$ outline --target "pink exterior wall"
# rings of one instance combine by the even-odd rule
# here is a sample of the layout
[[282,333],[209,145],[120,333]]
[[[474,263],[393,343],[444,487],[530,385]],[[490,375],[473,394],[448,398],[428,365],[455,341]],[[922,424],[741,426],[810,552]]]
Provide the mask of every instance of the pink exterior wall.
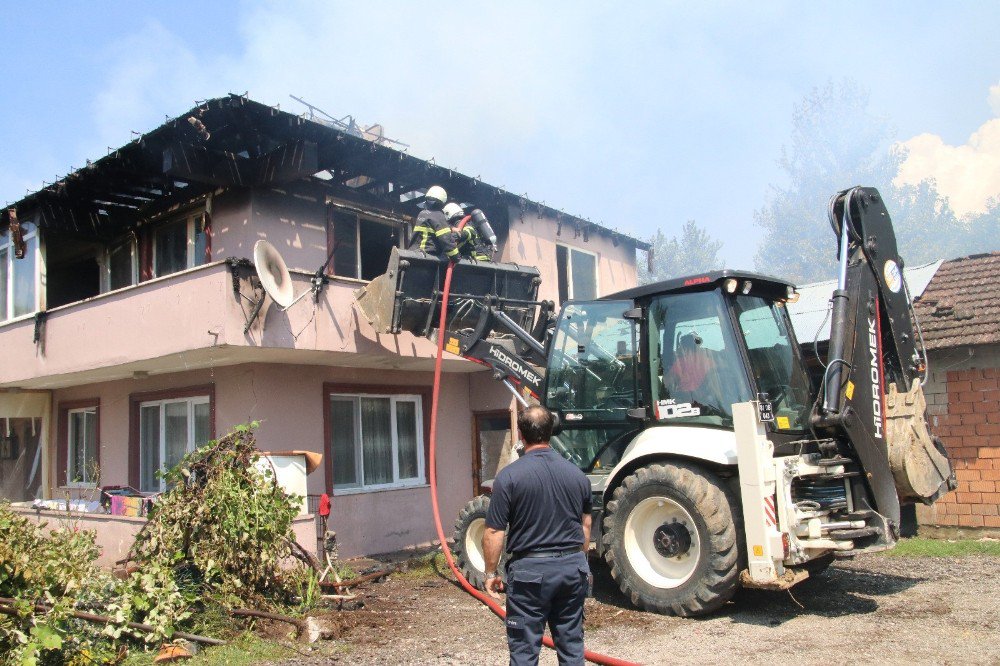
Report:
[[620,242],[616,247],[610,238],[595,232],[589,233],[586,243],[582,234],[574,239],[574,227],[568,223],[564,223],[559,236],[556,220],[545,215],[539,216],[537,210],[523,210],[513,206],[509,208],[510,222],[510,235],[501,249],[501,260],[511,262],[536,266],[541,273],[542,280],[539,291],[539,299],[559,302],[556,257],[556,244],[573,247],[597,254],[597,276],[598,296],[603,296],[635,286],[637,282],[635,250],[631,243]]
[[[247,364],[59,389],[54,392],[54,419],[60,402],[98,397],[100,401],[101,484],[128,484],[129,394],[214,383],[216,436],[220,436],[237,424],[259,419],[258,446],[263,450],[306,450],[329,454],[324,437],[324,383],[428,386],[432,379],[431,373],[388,371],[373,373],[367,369],[275,364]],[[384,552],[428,542],[435,538],[427,485],[413,488],[334,495],[330,528],[338,532],[342,556]],[[443,375],[438,450],[439,499],[445,523],[450,525],[463,504],[472,496],[472,442],[469,375],[462,373],[450,373]],[[326,488],[325,466],[308,476],[309,494],[322,494]],[[54,489],[53,496],[75,495],[77,491],[62,488]]]

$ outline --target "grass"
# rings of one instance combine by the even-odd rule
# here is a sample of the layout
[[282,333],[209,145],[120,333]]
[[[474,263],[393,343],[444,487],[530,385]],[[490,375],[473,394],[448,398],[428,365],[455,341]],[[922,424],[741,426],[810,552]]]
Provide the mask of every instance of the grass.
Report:
[[957,540],[935,539],[915,537],[900,540],[894,549],[884,552],[884,556],[901,557],[958,557],[978,555],[1000,557],[1000,540],[985,540],[961,539]]
[[393,575],[399,578],[408,579],[419,579],[432,577],[436,577],[439,571],[444,571],[448,569],[447,561],[443,553],[439,552],[432,552],[418,558],[410,559],[407,570],[399,572]]
[[[231,640],[228,644],[223,646],[203,647],[195,657],[181,662],[186,666],[247,666],[267,660],[280,660],[298,657],[304,653],[311,657],[336,654],[344,655],[349,653],[350,649],[348,645],[325,642],[310,646],[303,644],[290,645],[262,638],[250,632],[246,632]],[[148,666],[152,664],[157,651],[144,653],[133,651],[125,661],[122,666]]]

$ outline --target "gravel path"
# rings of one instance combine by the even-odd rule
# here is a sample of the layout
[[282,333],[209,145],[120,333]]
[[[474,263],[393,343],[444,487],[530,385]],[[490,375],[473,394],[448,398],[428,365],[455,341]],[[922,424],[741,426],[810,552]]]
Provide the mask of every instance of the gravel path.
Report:
[[[666,617],[630,610],[601,563],[594,562],[596,599],[587,601],[587,648],[646,664],[774,664],[778,663],[821,664],[885,663],[1000,664],[1000,558],[975,556],[956,559],[864,556],[832,566],[828,572],[793,589],[794,594],[746,590],[717,614],[700,620]],[[365,610],[339,613],[335,619],[337,639],[312,647],[314,654],[280,662],[281,666],[328,663],[373,664],[499,664],[508,661],[502,624],[485,608],[440,575],[419,578],[398,577],[369,589]],[[542,664],[556,664],[554,652],[543,650]]]

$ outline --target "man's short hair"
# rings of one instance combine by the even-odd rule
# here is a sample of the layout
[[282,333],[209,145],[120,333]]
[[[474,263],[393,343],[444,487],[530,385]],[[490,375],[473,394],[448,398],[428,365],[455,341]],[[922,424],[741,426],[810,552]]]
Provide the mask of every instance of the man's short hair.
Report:
[[551,437],[554,423],[554,417],[551,411],[544,407],[535,405],[528,407],[518,415],[517,425],[525,444],[530,445],[549,441]]

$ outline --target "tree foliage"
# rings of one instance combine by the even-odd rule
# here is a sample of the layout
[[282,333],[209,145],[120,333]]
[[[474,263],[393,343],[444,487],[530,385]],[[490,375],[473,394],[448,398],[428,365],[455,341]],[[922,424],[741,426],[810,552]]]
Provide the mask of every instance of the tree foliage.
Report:
[[827,205],[834,194],[855,185],[876,187],[881,192],[894,223],[900,254],[909,266],[968,253],[979,243],[975,224],[958,219],[931,179],[915,185],[896,186],[892,183],[907,152],[894,142],[894,131],[888,120],[869,111],[869,93],[850,80],[815,89],[794,109],[791,145],[783,148],[778,164],[787,177],[787,185],[772,185],[766,205],[755,212],[755,223],[765,232],[755,260],[759,270],[801,283],[833,278],[836,273],[836,240],[827,218]]
[[652,255],[651,266],[639,265],[639,283],[645,284],[722,268],[724,263],[717,255],[722,246],[722,242],[712,238],[709,233],[694,221],[690,220],[684,224],[680,236],[667,237],[660,228],[651,239]]

